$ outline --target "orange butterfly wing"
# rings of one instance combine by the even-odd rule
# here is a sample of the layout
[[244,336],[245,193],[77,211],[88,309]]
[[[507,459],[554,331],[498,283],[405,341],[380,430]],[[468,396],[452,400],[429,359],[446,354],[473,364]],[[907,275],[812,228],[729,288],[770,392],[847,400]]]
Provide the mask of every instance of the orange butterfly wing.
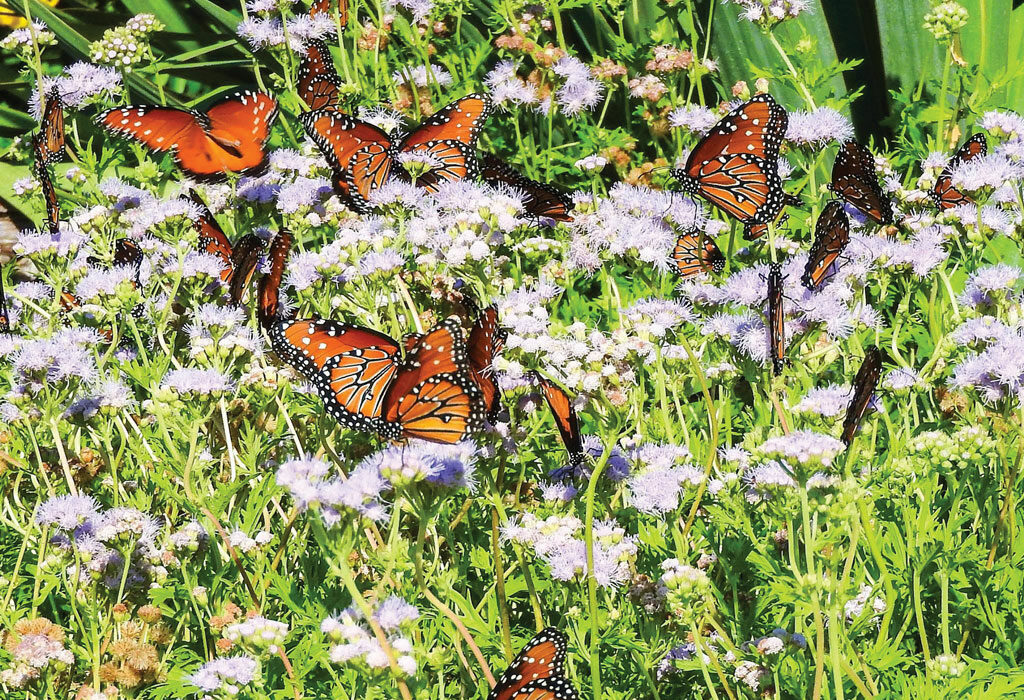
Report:
[[264,248],[264,242],[254,234],[250,233],[243,236],[236,242],[231,258],[231,272],[229,282],[229,292],[231,303],[237,305],[241,303],[244,294],[257,270]]
[[536,181],[526,177],[500,159],[490,154],[485,154],[481,160],[481,177],[491,185],[503,184],[520,191],[524,196],[523,204],[525,212],[534,217],[551,219],[555,221],[572,222],[574,217],[568,212],[572,207],[572,202],[566,195],[552,185]]
[[288,229],[282,229],[273,240],[269,252],[270,270],[261,278],[258,288],[258,295],[257,314],[262,327],[269,328],[271,324],[279,319],[279,290],[292,241],[292,235]]
[[502,675],[487,697],[487,700],[568,700],[576,698],[575,692],[564,678],[564,666],[567,648],[567,638],[562,632],[550,626],[538,633],[520,652]]
[[64,151],[65,141],[64,118],[63,104],[58,87],[54,86],[48,94],[40,126],[40,131],[34,138],[39,141],[37,148],[37,154],[41,154],[45,163],[49,164],[58,160]]
[[416,438],[443,443],[455,443],[482,426],[484,417],[481,393],[469,376],[468,357],[458,321],[450,318],[410,344],[411,348],[386,396],[383,419],[391,426],[389,433],[398,432],[402,437]]
[[477,139],[484,123],[493,110],[493,103],[487,95],[480,93],[475,93],[459,99],[445,106],[426,119],[403,140],[400,150],[404,151],[430,142],[445,141],[455,141],[470,149],[475,149]]
[[40,184],[46,208],[47,220],[46,218],[47,227],[50,233],[55,234],[59,232],[60,211],[57,193],[44,160],[37,159],[34,167],[34,171]]
[[467,147],[454,140],[425,142],[404,150],[408,153],[417,153],[424,154],[437,161],[437,165],[417,179],[416,184],[434,193],[442,183],[473,178],[477,177],[477,163]]
[[937,208],[942,211],[964,204],[973,203],[973,199],[954,187],[952,181],[952,175],[954,170],[964,163],[987,154],[987,138],[982,132],[974,135],[963,144],[940,174],[931,193],[932,198]]
[[691,231],[678,237],[676,244],[671,255],[675,272],[684,279],[690,278],[709,271],[719,273],[725,268],[725,257],[713,240],[701,231]]
[[471,329],[468,339],[469,374],[481,391],[488,418],[493,423],[501,406],[501,393],[493,377],[493,359],[503,348],[507,333],[498,323],[497,310],[493,305],[483,310]]
[[230,281],[233,270],[233,265],[231,259],[233,248],[228,238],[219,225],[206,205],[193,191],[189,198],[200,208],[200,217],[198,221],[199,234],[198,245],[199,251],[216,257],[221,260],[223,268],[221,275],[221,280],[226,283]]
[[333,59],[326,44],[320,40],[313,40],[308,44],[298,72],[297,88],[299,95],[310,110],[329,109],[337,108],[339,102],[339,88],[341,81],[334,67]]
[[317,145],[334,171],[334,184],[337,191],[351,208],[360,213],[365,213],[371,209],[368,201],[369,195],[389,177],[393,167],[392,142],[385,132],[370,124],[333,110],[316,110],[301,115],[300,119],[307,133]]
[[0,333],[8,333],[10,330],[10,320],[6,297],[4,290],[2,269],[0,269]]
[[867,351],[863,362],[854,380],[854,392],[844,418],[841,440],[848,446],[851,444],[859,426],[870,404],[871,399],[881,375],[882,365],[882,358],[881,353],[877,347],[870,347]]
[[867,148],[854,141],[847,141],[841,145],[833,166],[831,183],[829,188],[878,224],[887,225],[892,224],[894,220],[892,203],[881,187],[875,170],[874,157]]
[[585,458],[578,416],[572,404],[572,400],[564,389],[535,372],[534,377],[540,386],[554,418],[570,458],[570,465],[580,465]]
[[815,236],[801,281],[807,289],[814,290],[823,282],[849,242],[849,219],[841,203],[837,201],[830,201],[818,217],[815,228]]

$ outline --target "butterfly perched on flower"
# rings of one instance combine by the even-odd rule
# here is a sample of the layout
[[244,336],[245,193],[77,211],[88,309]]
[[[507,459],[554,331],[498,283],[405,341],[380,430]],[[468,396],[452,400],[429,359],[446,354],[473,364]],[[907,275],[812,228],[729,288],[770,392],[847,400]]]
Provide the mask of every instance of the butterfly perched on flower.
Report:
[[841,203],[834,200],[827,204],[817,219],[813,241],[801,280],[806,288],[813,291],[819,287],[829,274],[850,241],[849,219]]
[[745,236],[750,240],[762,236],[787,205],[794,205],[800,202],[784,191],[778,169],[779,151],[788,126],[788,114],[769,94],[761,94],[731,111],[708,132],[690,153],[683,167],[672,169],[672,176],[681,182],[683,192],[700,196],[744,225]]
[[554,186],[531,179],[523,175],[501,159],[491,154],[482,154],[480,161],[480,174],[482,179],[493,186],[506,185],[522,193],[524,213],[541,220],[546,219],[556,221],[569,222],[574,219],[569,212],[573,203],[567,195]]
[[33,137],[33,149],[37,159],[48,165],[60,159],[64,152],[65,142],[64,115],[63,104],[58,86],[53,86],[47,95],[39,132]]
[[0,333],[8,333],[10,330],[10,317],[3,282],[3,271],[0,267]]
[[271,270],[259,283],[259,317],[278,356],[305,376],[313,385],[329,413],[345,428],[377,434],[386,439],[416,438],[441,443],[455,443],[483,426],[486,411],[482,394],[470,374],[469,355],[458,319],[447,319],[422,335],[414,334],[400,342],[376,330],[326,319],[312,318],[300,319],[282,318],[277,314],[279,287],[291,238],[280,234],[270,248]]
[[[329,14],[331,9],[332,0],[314,0],[309,11],[309,15],[314,17],[321,14]],[[338,23],[343,30],[347,27],[349,11],[348,4],[348,0],[338,0]]]
[[831,181],[829,188],[866,216],[881,225],[891,225],[894,221],[893,204],[880,185],[875,168],[874,156],[867,148],[855,141],[846,141],[841,145],[833,166]]
[[[359,213],[367,213],[371,208],[369,196],[393,176],[411,180],[432,192],[443,182],[475,178],[478,168],[474,151],[480,130],[492,110],[492,103],[485,94],[472,94],[453,102],[429,117],[399,139],[394,139],[378,127],[357,118],[329,109],[323,109],[304,113],[300,118],[307,132],[323,153],[334,172],[333,184],[336,190],[350,208]],[[408,176],[402,168],[422,165],[415,177]]]
[[469,332],[467,343],[470,376],[480,390],[488,420],[493,423],[501,410],[501,392],[494,378],[493,360],[501,351],[509,333],[499,325],[497,309],[492,305],[479,312]]
[[686,279],[708,272],[720,273],[724,268],[726,259],[714,241],[701,230],[693,230],[679,236],[671,254],[673,269],[681,278]]
[[217,257],[222,265],[221,281],[228,286],[231,304],[239,304],[254,275],[258,268],[264,249],[263,241],[253,233],[242,235],[233,245],[202,200],[193,192],[189,198],[200,208],[200,216],[197,223],[199,230],[198,251]]
[[872,397],[881,375],[882,365],[882,358],[880,350],[876,347],[870,347],[866,352],[864,360],[854,380],[853,395],[844,418],[841,440],[848,446],[851,444],[859,426],[870,405]]
[[952,178],[953,172],[963,164],[977,158],[987,154],[988,146],[985,134],[979,133],[973,135],[960,147],[940,174],[930,194],[935,205],[941,212],[960,205],[973,203],[972,199],[953,186]]
[[59,233],[60,215],[60,208],[57,193],[46,163],[46,156],[42,149],[42,141],[34,141],[33,145],[36,152],[33,170],[40,185],[44,199],[46,210],[46,222],[47,230],[52,234]]
[[567,635],[553,627],[548,627],[535,635],[521,650],[488,694],[487,700],[578,700],[577,692],[565,677],[565,666],[568,644]]
[[218,181],[226,179],[229,173],[253,175],[263,172],[269,163],[265,146],[278,111],[277,101],[267,93],[248,90],[225,97],[205,112],[150,105],[132,105],[102,112],[96,120],[110,132],[133,139],[156,153],[171,152],[179,168],[195,179],[206,181]]
[[586,456],[578,415],[573,405],[572,399],[562,387],[537,372],[532,372],[532,378],[540,387],[554,419],[569,457],[568,465],[555,471],[558,476],[573,472],[578,468],[585,464]]
[[298,71],[297,90],[303,101],[310,110],[335,109],[339,106],[339,91],[341,80],[334,66],[332,57],[326,43],[316,38],[308,43]]
[[767,295],[768,317],[769,352],[774,375],[778,376],[782,373],[785,363],[785,341],[783,277],[780,263],[771,263],[767,278]]

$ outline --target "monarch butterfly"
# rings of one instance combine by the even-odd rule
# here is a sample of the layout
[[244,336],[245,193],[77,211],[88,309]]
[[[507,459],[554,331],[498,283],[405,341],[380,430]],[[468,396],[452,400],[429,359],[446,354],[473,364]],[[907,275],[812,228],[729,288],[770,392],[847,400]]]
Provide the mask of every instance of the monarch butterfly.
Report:
[[833,200],[826,205],[816,222],[814,239],[801,281],[806,288],[813,291],[823,282],[849,242],[849,219],[841,203]]
[[894,221],[893,205],[891,201],[880,185],[875,169],[873,154],[865,147],[853,140],[842,143],[834,163],[829,188],[865,215],[881,225],[891,225]]
[[334,67],[332,57],[325,42],[317,39],[308,44],[298,71],[298,81],[297,88],[299,95],[310,110],[337,109],[339,102],[339,90],[341,80]]
[[394,163],[404,157],[429,161],[432,167],[415,182],[433,192],[441,182],[472,178],[477,175],[477,160],[472,154],[480,129],[492,110],[492,103],[486,95],[472,94],[453,102],[429,117],[395,144],[383,130],[366,122],[333,110],[320,109],[299,116],[307,132],[325,155],[334,172],[334,188],[355,212],[366,213],[371,209],[369,195],[387,181],[394,170],[398,177],[406,177]]
[[863,362],[855,378],[853,394],[843,422],[842,439],[847,446],[851,444],[858,428],[870,404],[871,399],[881,375],[882,363],[881,353],[877,347],[871,347],[867,351]]
[[58,196],[46,164],[46,159],[41,140],[35,140],[33,144],[35,155],[34,171],[41,187],[46,207],[46,222],[48,231],[52,234],[59,233],[60,211]]
[[178,166],[191,177],[206,181],[224,180],[229,173],[252,175],[261,173],[269,165],[265,146],[278,110],[277,102],[269,93],[245,91],[224,98],[206,112],[147,105],[134,105],[105,111],[97,117],[98,122],[110,132],[136,140],[155,153],[171,151]]
[[781,265],[773,262],[769,267],[767,282],[769,349],[773,372],[777,377],[781,374],[785,364],[785,335],[783,297],[783,279]]
[[561,474],[571,472],[585,463],[586,454],[584,449],[578,415],[567,392],[559,386],[538,373],[534,371],[533,378],[539,385],[551,411],[569,456],[569,464],[564,468],[557,470],[556,473]]
[[262,327],[269,329],[272,323],[282,320],[279,310],[279,289],[292,240],[292,234],[286,229],[282,229],[273,240],[268,256],[270,263],[270,270],[261,278],[258,289],[257,316]]
[[937,208],[942,211],[967,203],[973,203],[972,199],[954,187],[952,183],[952,172],[964,163],[987,154],[988,147],[986,136],[982,133],[978,133],[969,138],[959,149],[940,174],[930,194]]
[[680,181],[684,192],[700,196],[745,225],[745,237],[752,239],[764,234],[769,223],[775,220],[786,206],[798,202],[784,191],[778,171],[779,150],[788,125],[788,117],[784,109],[768,94],[761,94],[733,110],[708,132],[688,156],[684,167],[671,170],[673,177]]
[[564,675],[564,669],[568,643],[566,635],[555,627],[548,627],[535,635],[522,649],[498,680],[487,696],[487,700],[578,700],[578,694]]
[[[316,16],[320,14],[328,14],[330,11],[331,0],[314,0],[309,11],[310,16]],[[348,21],[348,0],[338,0],[338,19],[341,29],[346,29]]]
[[570,222],[574,218],[568,213],[572,206],[571,200],[560,190],[549,184],[536,181],[524,176],[502,160],[491,154],[484,154],[481,159],[481,176],[484,181],[492,185],[504,184],[522,192],[524,196],[523,204],[525,213],[539,219],[550,219],[555,221]]
[[58,160],[64,151],[65,142],[63,105],[58,86],[53,86],[47,96],[39,133],[33,138],[33,144],[36,154],[41,157],[43,163],[50,164]]
[[683,234],[679,236],[671,255],[675,271],[682,279],[687,279],[708,271],[719,273],[724,269],[726,259],[714,241],[702,231],[695,230]]
[[3,272],[1,267],[0,269],[0,333],[8,333],[10,330],[10,318],[3,283]]
[[468,345],[469,374],[481,392],[488,420],[493,423],[501,408],[501,392],[493,376],[493,358],[500,353],[507,337],[507,331],[499,326],[497,310],[494,306],[488,306],[478,316],[469,332]]
[[220,259],[223,269],[220,276],[223,283],[228,286],[231,304],[239,304],[257,269],[264,248],[262,240],[254,234],[244,234],[233,246],[203,201],[193,191],[189,198],[200,208],[200,216],[198,221],[199,235],[198,245],[199,251],[212,255]]

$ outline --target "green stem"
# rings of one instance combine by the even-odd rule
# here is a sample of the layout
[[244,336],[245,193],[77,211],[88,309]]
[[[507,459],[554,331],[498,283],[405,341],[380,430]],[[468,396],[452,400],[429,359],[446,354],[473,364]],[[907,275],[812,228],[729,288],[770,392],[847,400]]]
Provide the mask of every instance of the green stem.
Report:
[[594,569],[594,553],[593,528],[596,493],[599,481],[611,455],[612,447],[617,443],[618,435],[616,434],[607,439],[602,456],[591,474],[586,493],[584,532],[586,550],[588,603],[590,619],[590,657],[591,681],[594,698],[603,698],[600,674],[600,626],[598,617],[597,588],[597,581]]

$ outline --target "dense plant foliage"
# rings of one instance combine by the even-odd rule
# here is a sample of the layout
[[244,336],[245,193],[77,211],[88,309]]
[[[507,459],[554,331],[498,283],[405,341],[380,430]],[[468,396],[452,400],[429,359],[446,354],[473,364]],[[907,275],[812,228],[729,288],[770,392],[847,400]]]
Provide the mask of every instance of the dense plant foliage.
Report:
[[[1024,22],[1008,1],[880,3],[874,36],[843,11],[802,0],[498,3],[428,0],[358,3],[314,13],[302,1],[65,3],[7,0],[0,178],[12,216],[27,220],[2,266],[10,332],[0,335],[0,690],[11,698],[482,698],[533,633],[551,625],[569,636],[565,676],[582,698],[781,697],[1018,697],[1024,693],[1024,582],[1020,460],[1024,452],[1024,115],[1017,52]],[[273,319],[328,318],[401,338],[492,305],[508,336],[491,369],[504,398],[496,417],[455,444],[387,439],[341,426],[257,311],[255,285],[231,287],[199,226],[205,214],[198,197],[233,242],[254,233],[256,250],[289,231],[293,242]],[[337,191],[338,167],[310,137],[298,70],[314,40],[323,39],[338,74],[339,109],[396,136],[467,93],[487,93],[495,106],[474,145],[536,180],[571,190],[571,212],[559,221],[530,215],[523,191],[469,177],[428,190],[397,176],[371,192],[365,213]],[[205,110],[220,97],[251,87],[276,98],[264,171],[194,179],[172,157],[111,133],[135,117],[97,125],[100,112],[142,102]],[[686,174],[686,156],[732,108],[769,94],[788,112],[776,173],[792,201],[755,241]],[[895,208],[891,224],[877,223],[848,197],[829,214],[849,222],[849,240],[821,285],[805,284],[808,256],[822,211],[843,192],[832,174],[836,154],[857,138],[874,153],[866,168]],[[581,423],[583,459],[570,459],[540,388],[546,379],[565,389]],[[682,235],[719,248],[725,262],[682,279],[673,248]],[[64,104],[67,143],[45,164],[36,130],[52,94]],[[395,152],[395,169],[437,168],[437,157]],[[949,162],[971,135],[984,133],[987,151]],[[876,390],[859,369],[881,358]],[[245,136],[219,139],[244,161]],[[271,260],[259,259],[255,278],[271,279]],[[122,265],[126,238],[142,257]],[[827,30],[846,17],[846,39]]]

